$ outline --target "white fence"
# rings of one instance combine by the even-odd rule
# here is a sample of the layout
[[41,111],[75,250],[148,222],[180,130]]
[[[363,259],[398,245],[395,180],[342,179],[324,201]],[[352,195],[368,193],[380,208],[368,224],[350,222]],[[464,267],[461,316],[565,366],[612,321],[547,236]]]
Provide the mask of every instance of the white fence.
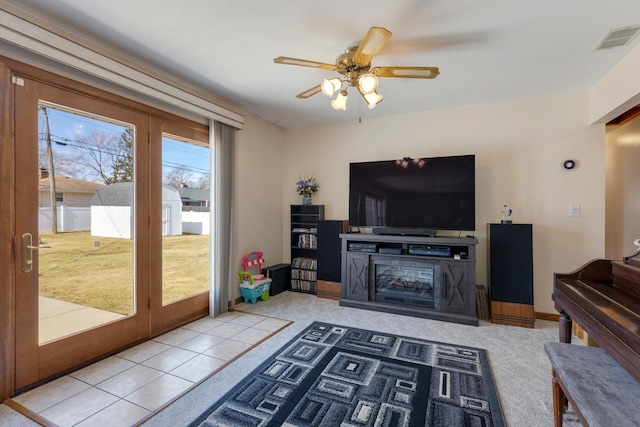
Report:
[[182,232],[188,234],[195,234],[210,235],[210,212],[202,212],[182,211]]
[[132,209],[128,206],[91,206],[91,236],[131,239],[133,235],[133,227],[134,221]]
[[[111,207],[110,212],[106,220],[98,214],[94,226],[96,235],[107,235],[112,237],[131,238],[131,226],[130,209],[126,207]],[[58,232],[92,231],[91,207],[75,207],[57,206],[57,212]],[[195,234],[210,235],[210,212],[196,212],[186,211],[181,213],[182,233],[189,234]],[[51,232],[51,207],[39,207],[39,233]],[[121,228],[116,224],[122,224]]]
[[[88,231],[91,229],[91,207],[75,207],[57,206],[57,227],[59,232]],[[39,207],[39,233],[52,232],[51,213],[51,207]]]

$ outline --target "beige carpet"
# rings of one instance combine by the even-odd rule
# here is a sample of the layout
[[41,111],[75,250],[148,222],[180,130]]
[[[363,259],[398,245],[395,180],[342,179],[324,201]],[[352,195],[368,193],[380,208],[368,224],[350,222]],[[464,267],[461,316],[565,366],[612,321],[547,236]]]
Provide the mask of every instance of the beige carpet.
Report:
[[[273,338],[255,348],[146,422],[145,426],[183,425],[195,418],[213,402],[223,395],[266,357],[279,348],[315,320],[432,340],[483,348],[487,350],[507,424],[511,426],[544,427],[553,425],[551,383],[551,368],[543,348],[544,341],[557,341],[558,327],[557,322],[537,321],[535,329],[529,329],[497,325],[481,321],[481,326],[476,327],[349,308],[340,307],[337,301],[327,300],[304,294],[286,292],[254,305],[242,303],[236,307],[241,310],[292,320],[296,322]],[[568,421],[567,426],[577,425]]]
[[[335,301],[320,299],[310,295],[286,292],[254,304],[238,304],[237,309],[295,321],[295,323],[240,358],[147,421],[144,426],[180,426],[194,419],[214,401],[223,395],[266,357],[275,351],[315,320],[410,336],[483,348],[487,349],[507,425],[514,427],[545,427],[553,425],[550,365],[543,349],[543,342],[558,340],[558,326],[557,322],[537,321],[535,330],[490,324],[481,320],[481,326],[476,327],[342,307]],[[37,425],[4,405],[0,405],[0,426],[33,426]],[[573,422],[566,422],[565,426],[571,427],[580,425]]]

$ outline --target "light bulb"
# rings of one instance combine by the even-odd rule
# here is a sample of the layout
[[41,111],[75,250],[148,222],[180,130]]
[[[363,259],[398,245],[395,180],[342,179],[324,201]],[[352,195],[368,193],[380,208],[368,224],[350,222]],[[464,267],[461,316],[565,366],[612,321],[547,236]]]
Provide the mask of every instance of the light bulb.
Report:
[[378,93],[374,91],[374,92],[367,94],[363,94],[363,96],[368,104],[368,108],[371,109],[375,108],[378,103],[382,101],[383,97],[383,96]]
[[328,96],[331,96],[341,87],[342,83],[338,78],[335,78],[331,79],[323,79],[322,84],[321,82],[322,93]]
[[362,74],[358,79],[358,84],[361,92],[366,95],[374,92],[378,85],[378,81],[377,77],[373,74]]
[[348,94],[346,90],[342,90],[336,98],[331,102],[331,106],[336,110],[346,110],[346,106],[347,98]]

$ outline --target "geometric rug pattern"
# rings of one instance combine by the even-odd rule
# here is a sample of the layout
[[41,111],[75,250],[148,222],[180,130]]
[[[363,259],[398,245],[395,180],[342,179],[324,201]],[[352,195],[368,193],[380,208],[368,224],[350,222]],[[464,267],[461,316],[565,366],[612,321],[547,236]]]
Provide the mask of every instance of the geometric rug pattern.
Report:
[[502,427],[505,423],[488,362],[486,350],[442,343],[319,322],[315,322],[264,362],[190,425],[206,427],[275,426],[326,426],[363,427],[455,426]]

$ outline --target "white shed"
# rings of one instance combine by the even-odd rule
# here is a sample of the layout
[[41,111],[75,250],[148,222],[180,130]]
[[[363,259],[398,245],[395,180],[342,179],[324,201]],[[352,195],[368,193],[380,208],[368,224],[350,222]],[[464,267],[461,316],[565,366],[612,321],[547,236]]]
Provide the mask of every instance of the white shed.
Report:
[[[134,217],[131,207],[133,202],[133,183],[116,183],[98,189],[91,201],[91,235],[96,236],[132,239],[133,234]],[[182,220],[181,216],[182,204],[179,193],[174,187],[163,185],[162,194],[162,235],[182,235]]]

